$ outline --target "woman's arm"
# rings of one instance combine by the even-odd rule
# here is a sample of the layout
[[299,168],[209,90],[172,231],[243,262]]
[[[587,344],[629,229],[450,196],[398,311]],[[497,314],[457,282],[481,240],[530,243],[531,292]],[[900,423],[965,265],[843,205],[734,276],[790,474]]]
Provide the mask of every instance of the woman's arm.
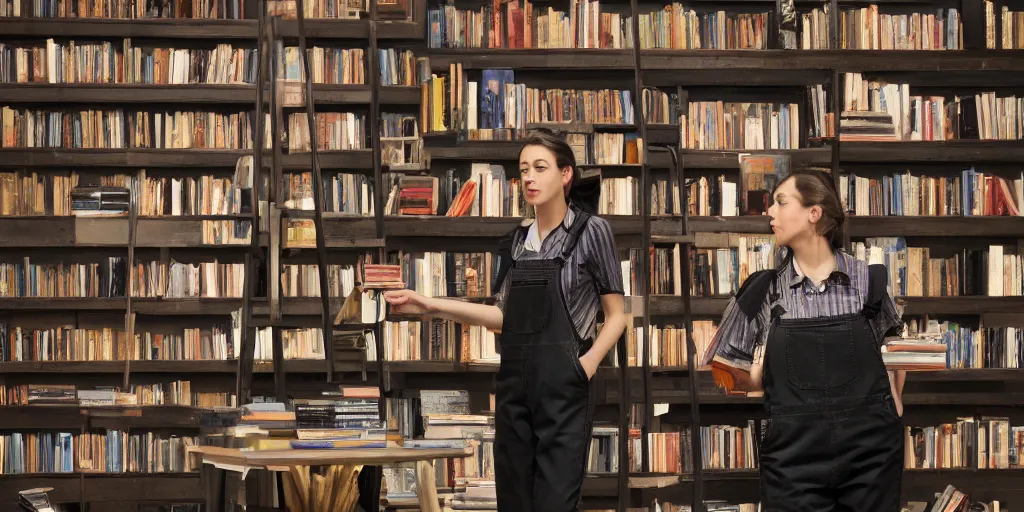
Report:
[[627,318],[624,308],[624,300],[623,295],[616,293],[601,295],[601,301],[604,314],[604,322],[593,345],[585,354],[580,357],[580,361],[588,375],[592,378],[601,362],[619,339],[627,326]]
[[482,326],[493,331],[500,331],[503,323],[503,311],[496,306],[435,297],[426,297],[412,290],[404,289],[386,291],[384,295],[385,299],[392,307],[392,311],[397,314],[417,315],[423,317],[436,317],[470,325]]
[[503,312],[498,306],[439,298],[429,298],[433,312],[432,316],[438,317],[465,324],[483,326],[489,330],[497,332],[501,330],[503,322]]
[[906,377],[906,370],[892,370],[888,372],[893,399],[899,416],[903,415],[902,393]]
[[591,218],[576,249],[586,251],[582,258],[586,270],[590,275],[599,295],[604,317],[604,323],[590,349],[580,357],[580,362],[591,379],[601,362],[622,335],[628,323],[624,305],[623,279],[619,257],[612,229],[606,220],[596,216]]

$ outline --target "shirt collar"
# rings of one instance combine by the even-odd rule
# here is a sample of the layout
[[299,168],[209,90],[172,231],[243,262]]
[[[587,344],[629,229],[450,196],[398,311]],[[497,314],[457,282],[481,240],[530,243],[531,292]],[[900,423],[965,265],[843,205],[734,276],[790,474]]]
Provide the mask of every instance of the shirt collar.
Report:
[[805,283],[809,286],[816,288],[820,291],[824,291],[829,284],[837,284],[843,286],[851,286],[850,271],[850,263],[847,259],[847,255],[839,251],[834,251],[833,253],[836,260],[836,267],[820,285],[816,286],[801,270],[795,258],[790,259],[790,287],[793,288],[799,287]]
[[[539,234],[539,228],[536,219],[532,219],[530,223],[524,243],[524,249],[533,252],[540,252],[542,244]],[[562,221],[561,226],[567,230],[571,227],[576,217],[575,208],[570,204]],[[548,236],[550,237],[550,232]]]

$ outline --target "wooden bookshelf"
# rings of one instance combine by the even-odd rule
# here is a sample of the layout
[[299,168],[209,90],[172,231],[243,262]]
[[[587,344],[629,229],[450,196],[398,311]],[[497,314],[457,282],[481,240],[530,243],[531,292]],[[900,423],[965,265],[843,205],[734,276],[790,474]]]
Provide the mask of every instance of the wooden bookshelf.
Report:
[[[940,91],[1024,89],[1024,61],[1016,50],[985,50],[979,1],[963,1],[964,51],[781,50],[773,36],[770,50],[741,50],[428,48],[427,0],[413,0],[415,17],[409,21],[307,19],[304,37],[317,46],[366,48],[366,85],[313,85],[311,97],[318,111],[366,111],[367,150],[317,152],[323,173],[354,173],[373,177],[377,215],[367,217],[324,212],[320,229],[331,258],[352,253],[450,249],[485,250],[521,221],[517,218],[389,216],[381,214],[386,199],[380,143],[372,141],[380,112],[419,112],[421,88],[381,86],[377,49],[411,47],[418,56],[429,57],[432,72],[444,75],[457,62],[474,81],[484,69],[512,68],[532,87],[617,88],[655,87],[665,90],[705,89],[720,87],[731,89],[797,90],[824,83],[831,113],[839,108],[843,72],[860,72]],[[254,243],[215,246],[202,243],[202,220],[261,220],[258,215],[94,218],[24,216],[0,218],[0,247],[8,252],[25,249],[137,251],[203,251],[220,256],[301,257],[308,263],[317,247],[288,245],[282,226],[293,220],[316,218],[314,212],[277,208],[270,213],[270,231],[253,228]],[[708,374],[688,368],[645,365],[639,367],[599,369],[597,400],[604,416],[625,423],[630,405],[672,404],[661,422],[688,422],[695,403],[705,424],[757,419],[763,410],[760,399],[722,395],[708,385]],[[172,322],[226,316],[243,307],[253,311],[248,327],[319,326],[322,307],[319,297],[250,296],[226,299],[81,298],[0,298],[0,309],[25,314],[134,314]],[[258,43],[259,28],[247,0],[247,20],[0,18],[0,42],[133,38],[145,45],[188,47],[193,40],[250,47]],[[201,110],[220,105],[255,110],[259,92],[268,111],[278,109],[272,87],[260,85],[0,84],[3,105],[51,105],[55,108],[173,105]],[[851,142],[829,139],[801,142],[801,148],[765,152],[790,154],[793,164],[829,167],[835,176],[849,166],[1018,166],[1024,159],[1024,141],[958,140],[935,142]],[[0,171],[65,169],[201,173],[232,171],[240,158],[255,150],[0,148]],[[907,412],[909,418],[941,418],[944,406],[965,414],[1018,415],[1024,396],[1007,390],[1024,380],[1024,369],[971,369],[913,373],[908,379]],[[704,470],[683,476],[643,472],[588,477],[584,485],[585,504],[631,507],[647,505],[655,496],[687,501],[699,498],[757,499],[756,471]],[[125,501],[201,501],[202,485],[198,475],[113,475],[47,474],[0,477],[0,504],[26,487],[52,486],[59,501],[125,505]],[[680,243],[688,251],[702,233],[770,233],[767,216],[649,216],[645,200],[636,215],[606,216],[621,248]],[[0,363],[0,375],[51,379],[70,374],[92,378],[192,376],[191,380],[240,379],[237,360],[220,361],[93,361]],[[850,215],[847,222],[847,239],[888,236],[927,238],[967,237],[975,242],[1024,238],[1024,217],[887,217]],[[496,364],[428,361],[370,361],[362,370],[371,386],[376,378],[396,394],[426,389],[467,389],[479,393],[493,392]],[[94,416],[85,407],[8,407],[0,411],[0,429],[80,428],[84,423],[130,421],[131,428],[193,429],[201,414],[198,409],[173,406],[142,406],[130,420]],[[924,498],[950,482],[979,497],[1007,500],[1016,509],[1024,498],[1015,483],[1019,470],[920,470],[905,474],[904,497]],[[473,161],[514,165],[520,152],[516,142],[466,140],[455,132],[423,134],[425,162],[402,172],[435,174]],[[601,126],[603,130],[643,133],[648,144],[676,146],[682,173],[737,173],[740,150],[697,150],[680,148],[680,126],[671,123],[653,124],[641,119],[635,125]],[[1024,310],[1024,297],[901,297],[906,315],[959,316],[1014,315]],[[637,324],[681,323],[688,314],[701,319],[721,318],[728,297],[689,297],[689,311],[682,296],[650,295]],[[330,367],[326,360],[254,361],[252,372],[265,381],[271,377],[297,380],[303,392],[335,384],[322,382]],[[278,153],[270,145],[261,151],[260,174],[311,171],[311,153]],[[596,166],[609,173],[646,179],[674,168],[667,153],[647,150],[642,164]],[[702,8],[731,10],[759,7],[776,14],[776,0],[719,0],[699,3]],[[295,19],[271,23],[285,46],[298,46],[299,33]],[[878,4],[933,9],[934,0],[879,0]],[[843,0],[820,0],[834,11],[860,3]],[[659,425],[649,416],[642,421],[644,435]],[[329,299],[331,316],[340,308],[341,298]],[[277,122],[278,132],[288,132],[287,122]],[[556,126],[587,130],[595,126]]]

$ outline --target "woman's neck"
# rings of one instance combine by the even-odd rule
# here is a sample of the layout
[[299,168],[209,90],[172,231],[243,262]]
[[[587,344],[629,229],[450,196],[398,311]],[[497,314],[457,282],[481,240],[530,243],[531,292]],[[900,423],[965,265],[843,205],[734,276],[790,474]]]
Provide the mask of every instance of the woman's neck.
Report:
[[825,238],[815,235],[802,240],[795,241],[789,246],[793,252],[793,257],[803,274],[808,277],[815,283],[821,283],[835,270],[837,263],[833,248]]
[[568,209],[568,204],[563,200],[555,199],[535,207],[536,219],[538,225],[541,241],[564,220]]

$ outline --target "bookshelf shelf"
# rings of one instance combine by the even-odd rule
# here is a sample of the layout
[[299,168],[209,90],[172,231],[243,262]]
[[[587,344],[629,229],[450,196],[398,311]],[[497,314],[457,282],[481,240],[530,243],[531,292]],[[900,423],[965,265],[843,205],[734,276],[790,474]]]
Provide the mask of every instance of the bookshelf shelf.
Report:
[[[384,230],[387,237],[416,237],[439,236],[462,238],[482,237],[487,238],[497,238],[507,234],[523,221],[518,217],[456,217],[434,216],[399,216],[384,217]],[[641,235],[643,226],[643,219],[637,216],[615,215],[601,215],[609,224],[616,236]],[[679,232],[678,222],[664,221],[656,232],[668,234]]]
[[140,298],[132,297],[132,310],[138,314],[160,315],[228,315],[242,307],[242,298]]
[[[371,105],[373,87],[369,85],[325,84],[313,84],[313,90],[314,104],[319,105]],[[421,97],[420,87],[394,86],[382,86],[379,90],[378,102],[382,105],[419,105]],[[305,106],[289,104],[288,108],[299,108]]]
[[954,369],[938,371],[915,371],[907,373],[907,382],[943,382],[958,381],[981,382],[1016,382],[1024,380],[1024,369],[1001,369],[987,368],[981,369],[967,368],[965,369]]
[[77,310],[86,311],[95,310],[99,311],[103,310],[112,311],[123,310],[127,307],[126,299],[122,297],[118,298],[59,298],[37,297],[0,298],[0,310],[11,310],[28,311],[32,310],[45,311]]
[[84,417],[82,408],[75,406],[51,405],[31,405],[27,406],[0,406],[0,430],[16,430],[20,429],[31,430],[62,429],[77,430],[82,426]]
[[841,72],[903,71],[986,71],[991,72],[1024,70],[1024,62],[1012,51],[992,50],[921,51],[858,50],[642,50],[641,65],[644,70],[688,70],[692,69],[715,70],[767,70],[805,72],[809,70],[830,70],[839,67]]
[[127,247],[129,242],[129,220],[126,216],[106,217],[42,216],[25,216],[23,217],[0,217],[0,247],[5,248],[81,247]]
[[193,473],[115,474],[85,474],[85,482],[82,500],[89,503],[115,502],[139,500],[185,503],[190,502],[203,502],[205,498],[205,491],[198,472]]
[[[979,315],[984,313],[1017,312],[1024,310],[1024,297],[955,296],[957,297],[896,297],[905,303],[904,315],[934,314],[939,315]],[[682,296],[650,295],[650,312],[652,316],[682,316],[683,312]],[[722,316],[729,299],[724,297],[691,297],[691,313],[698,316]]]
[[[318,158],[321,168],[327,170],[364,171],[373,171],[372,150],[352,150],[348,151],[318,151]],[[287,171],[302,171],[309,170],[312,166],[310,153],[294,153],[283,155],[282,162],[282,168]]]
[[[741,469],[705,469],[703,475],[703,479],[715,481],[759,481],[759,473],[757,470]],[[692,475],[684,475],[683,480],[692,480]]]
[[53,488],[48,494],[51,502],[62,503],[75,502],[79,501],[81,494],[80,475],[72,473],[49,473],[47,474],[5,474],[0,477],[0,506],[7,510],[17,510],[19,491],[34,488]]
[[415,13],[421,18],[410,22],[394,21],[377,21],[377,36],[378,40],[390,41],[397,40],[417,40],[421,41],[425,39],[427,26],[422,8],[418,8]]
[[255,39],[257,34],[257,24],[255,20],[133,19],[87,18],[75,19],[41,18],[24,17],[0,19],[0,33],[9,36],[38,37],[52,37],[58,34],[63,37],[74,38],[148,38],[171,39],[223,39],[228,40]]
[[977,296],[967,296],[963,297],[901,297],[906,303],[904,314],[918,315],[922,314],[955,315],[979,315],[985,313],[1005,312],[1010,313],[1018,313],[1024,310],[1024,297],[999,297]]
[[[42,362],[32,361],[0,362],[0,371],[9,374],[33,374],[64,373],[87,374],[120,374],[124,372],[126,364],[130,367],[131,373],[150,374],[233,374],[237,370],[238,360],[136,360],[126,361],[122,360],[112,361],[46,361]],[[302,360],[288,360],[284,362],[287,373],[302,374],[323,373],[326,368],[325,360],[306,359]],[[271,361],[256,360],[253,369],[254,373],[272,373],[274,369]],[[367,371],[376,371],[368,366]]]
[[[881,236],[909,236],[932,237],[963,236],[972,237],[1018,237],[1024,234],[1024,218],[1016,216],[861,216],[847,215],[847,228],[851,237],[858,238]],[[699,216],[686,219],[691,233],[733,233],[766,234],[771,233],[769,216],[744,216],[732,217],[710,216]],[[664,219],[666,223],[677,222],[672,219]]]
[[421,91],[419,87],[411,86],[381,86],[379,94],[379,101],[381,105],[420,105],[421,101]]
[[431,160],[478,160],[501,161],[516,161],[519,156],[519,148],[515,143],[498,141],[471,141],[461,142],[455,147],[430,147],[431,138],[424,136],[425,149]]
[[234,373],[238,365],[237,360],[160,360],[153,361],[149,360],[131,360],[128,364],[132,373],[158,374],[163,373],[201,373],[205,374],[214,373]]
[[[1024,65],[1012,51],[995,50],[919,51],[845,50],[687,50],[650,49],[641,51],[641,66],[646,73],[655,73],[664,80],[668,71],[681,75],[703,69],[699,84],[713,85],[712,79],[719,70],[735,76],[736,70],[786,72],[806,75],[808,71],[833,69],[841,62],[843,72],[904,71],[1022,71]],[[432,48],[427,51],[434,71],[446,71],[451,63],[461,63],[464,69],[513,68],[519,70],[542,69],[613,70],[632,71],[632,50],[626,49],[443,49]],[[787,84],[794,82],[790,79],[775,79]]]
[[740,233],[770,233],[770,218],[766,216],[745,216],[733,217],[711,216],[688,217],[687,226],[691,233],[716,233],[720,232],[727,233],[733,232]]
[[791,150],[736,150],[722,151],[700,150],[682,150],[679,155],[682,162],[687,168],[726,169],[739,169],[739,155],[746,153],[753,154],[789,154],[793,165],[810,165],[827,166],[831,164],[832,153],[830,148],[806,148]]
[[184,149],[79,149],[47,148],[0,149],[0,168],[7,167],[129,167],[144,168],[185,167],[208,168],[217,167],[234,168],[240,157],[252,153],[248,150]]
[[[937,489],[941,489],[951,482],[956,482],[956,486],[969,486],[973,489],[980,490],[998,500],[999,490],[1015,485],[1021,474],[1020,468],[999,469],[976,469],[956,468],[954,469],[904,469],[902,483],[905,497],[909,495],[908,490],[914,493],[933,493]],[[703,480],[708,486],[708,491],[714,496],[706,496],[710,499],[722,499],[733,500],[740,499],[756,501],[760,478],[759,471],[755,469],[732,470],[704,469],[702,473]],[[680,485],[665,486],[653,493],[660,499],[666,501],[688,500],[691,493],[692,479],[688,474],[678,476]]]
[[954,140],[950,141],[932,141],[878,142],[874,143],[858,142],[842,142],[838,148],[841,163],[874,163],[883,162],[892,163],[915,162],[995,162],[1018,163],[1024,158],[1024,142],[1017,140]]
[[119,374],[124,372],[125,366],[125,361],[16,361],[14,362],[0,362],[0,368],[6,374],[51,373],[74,373],[107,374]]
[[630,49],[501,49],[493,48],[471,49],[442,49],[430,48],[426,53],[430,58],[432,70],[446,72],[451,64],[460,63],[464,69],[513,68],[517,70],[540,69],[610,70],[633,71],[633,55]]
[[[583,483],[582,493],[587,497],[616,497],[618,492],[617,474],[587,474]],[[673,486],[681,482],[681,475],[658,473],[630,473],[628,485],[629,489],[655,489]]]
[[[6,103],[29,103],[50,104],[57,103],[176,104],[224,104],[247,105],[254,104],[255,86],[250,84],[131,84],[79,83],[73,84],[0,84],[0,94]],[[372,86],[366,85],[313,84],[313,98],[317,105],[367,105],[371,104]],[[382,105],[420,105],[420,91],[418,87],[394,87],[381,87],[379,100]]]
[[[369,38],[369,24],[367,20],[312,19],[305,19],[306,38],[325,40],[365,40]],[[400,22],[378,23],[377,40],[402,40],[423,39],[425,26],[420,22]],[[286,39],[298,39],[298,23],[294,20],[280,20],[279,25],[279,35]]]
[[[906,407],[923,407],[940,406],[954,408],[957,413],[961,413],[962,409],[982,406],[1005,407],[1024,407],[1024,393],[1009,393],[1005,391],[942,393],[919,393],[907,392],[902,399]],[[745,418],[760,418],[764,416],[763,398],[701,393],[699,397],[702,413],[702,422],[716,423],[721,421],[726,417]],[[655,403],[666,403],[672,406],[680,406],[674,409],[671,407],[664,420],[672,423],[689,421],[689,405],[692,399],[690,393],[669,389],[652,390],[652,399]],[[619,403],[621,395],[610,386],[607,396],[607,404]],[[913,414],[913,410],[908,409],[907,415]],[[634,392],[634,399],[638,398]]]
[[202,415],[208,409],[179,405],[123,405],[100,406],[59,405],[30,405],[26,406],[8,406],[0,407],[0,429],[46,429],[50,430],[65,429],[77,429],[85,425],[100,423],[118,423],[134,428],[198,428],[201,424]]
[[917,217],[905,216],[850,216],[848,222],[850,237],[913,236],[940,237],[953,236],[992,237],[1019,237],[1024,235],[1024,217],[1012,216],[987,217],[983,216],[945,216],[937,217],[921,216]]
[[682,86],[691,87],[725,87],[729,86],[746,87],[758,86],[781,87],[794,87],[825,83],[831,78],[831,72],[826,69],[788,69],[782,73],[775,69],[645,69],[642,73],[645,85],[651,86],[670,87]]
[[[99,18],[65,19],[24,17],[0,19],[0,33],[9,36],[34,37],[51,37],[57,34],[70,38],[122,38],[252,40],[257,38],[257,20],[159,19],[121,19]],[[316,19],[306,21],[307,37],[328,40],[364,40],[369,38],[369,20]],[[423,39],[425,26],[420,21],[379,23],[377,37],[381,40],[400,40]],[[297,21],[285,20],[280,23],[280,33],[283,38],[298,38]]]
[[418,236],[475,237],[499,237],[505,235],[520,223],[522,219],[507,217],[454,217],[432,216],[386,216],[383,221],[386,236],[407,237]]
[[216,85],[194,84],[172,85],[150,85],[81,83],[83,84],[0,84],[0,93],[8,103],[120,103],[124,104],[177,103],[222,103],[251,104],[254,93],[254,86],[244,84]]

